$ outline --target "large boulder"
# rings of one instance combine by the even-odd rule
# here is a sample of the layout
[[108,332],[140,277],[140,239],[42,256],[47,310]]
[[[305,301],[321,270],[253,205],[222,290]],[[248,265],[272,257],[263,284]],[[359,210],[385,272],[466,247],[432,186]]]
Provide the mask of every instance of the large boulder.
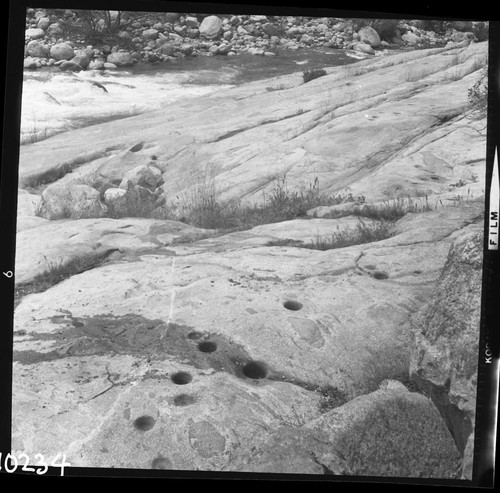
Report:
[[360,41],[369,45],[373,48],[376,48],[380,46],[381,42],[380,36],[375,29],[369,26],[363,26],[358,32]]
[[[127,173],[135,168],[143,166],[149,165],[151,161],[149,157],[144,155],[140,148],[142,144],[139,143],[124,151],[119,152],[104,160],[99,166],[96,171],[94,183],[95,187],[102,191],[101,188],[106,185],[119,186]],[[145,168],[139,168],[144,171],[137,171],[137,175],[145,174]],[[150,174],[155,172],[150,170]]]
[[262,25],[262,30],[269,36],[279,36],[281,33],[279,29],[275,24],[269,22]]
[[159,31],[157,29],[149,28],[151,29],[147,29],[142,32],[142,36],[146,39],[151,40],[155,40],[157,39],[159,35]]
[[452,438],[433,403],[421,394],[410,392],[402,386],[394,389],[386,388],[356,398],[307,423],[301,428],[281,427],[271,433],[257,435],[252,450],[239,456],[228,469],[240,471],[284,473],[296,473],[399,477],[403,478],[418,477],[448,479],[455,479],[460,457]]
[[464,458],[463,475],[465,479],[471,479],[472,456],[471,452],[474,434],[477,382],[477,367],[480,321],[482,277],[483,232],[481,227],[475,226],[467,229],[455,242],[452,247],[431,301],[415,317],[415,344],[412,356],[411,369],[412,378],[431,398],[443,416],[461,453],[467,452]]
[[52,59],[59,60],[70,60],[75,57],[75,53],[73,49],[69,44],[65,43],[60,43],[53,45],[50,49],[50,55]]
[[41,58],[47,58],[50,52],[50,47],[38,40],[31,40],[27,45],[26,50],[29,56],[34,57]]
[[49,25],[47,29],[47,34],[51,36],[56,37],[63,35],[64,31],[63,28],[60,23],[56,22]]
[[412,45],[416,45],[420,43],[421,42],[421,38],[416,34],[410,31],[407,32],[401,36],[401,39],[408,44]]
[[162,183],[162,172],[156,167],[149,165],[141,165],[126,172],[121,182],[119,187],[126,190],[132,186],[136,186],[138,185],[153,191]]
[[147,188],[129,183],[127,188],[109,188],[104,193],[104,201],[108,209],[108,212],[111,217],[150,217],[153,210],[155,209],[157,200],[157,194]]
[[105,216],[106,212],[106,208],[100,201],[99,196],[99,192],[90,186],[82,184],[75,184],[65,185],[57,182],[48,186],[42,194],[41,202],[39,208],[39,215],[48,219],[55,219],[70,218],[74,219],[87,218],[96,218]]
[[87,69],[90,63],[91,59],[91,55],[85,50],[76,50],[75,53],[75,57],[71,59],[71,61],[77,64],[83,69]]
[[124,51],[117,51],[119,52],[110,53],[107,57],[107,62],[112,64],[118,67],[129,66],[133,65],[136,61],[134,57],[132,56],[130,52]]
[[41,29],[46,30],[49,26],[51,23],[50,18],[46,17],[40,17],[37,23],[37,27]]
[[38,68],[37,61],[31,57],[29,56],[24,59],[23,64],[24,69],[31,70],[33,70]]
[[25,31],[25,35],[26,39],[29,39],[34,40],[43,38],[45,36],[45,32],[43,29],[39,28],[30,28]]
[[185,19],[185,25],[189,28],[198,28],[199,26],[199,22],[197,18],[192,16],[187,16]]
[[222,20],[218,17],[213,15],[205,18],[203,20],[199,27],[200,34],[206,37],[211,38],[216,37],[220,32],[222,28]]
[[76,62],[72,60],[68,61],[64,60],[66,61],[62,61],[59,65],[59,68],[64,71],[77,72],[83,70],[81,65]]

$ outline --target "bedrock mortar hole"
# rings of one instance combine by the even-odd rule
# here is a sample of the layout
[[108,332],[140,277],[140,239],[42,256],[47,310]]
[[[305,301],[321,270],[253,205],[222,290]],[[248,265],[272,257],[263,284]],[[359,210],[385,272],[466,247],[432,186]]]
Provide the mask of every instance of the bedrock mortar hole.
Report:
[[297,311],[303,308],[303,304],[297,301],[289,300],[285,302],[284,301],[283,305],[286,309],[294,311]]
[[261,379],[266,377],[268,372],[267,368],[265,364],[257,361],[251,361],[247,362],[243,368],[243,374],[247,377],[253,379]]
[[388,279],[389,278],[388,274],[381,272],[375,272],[373,276],[375,279],[380,280]]
[[217,345],[215,342],[211,341],[203,341],[198,344],[198,347],[199,351],[206,353],[211,353],[217,350]]
[[155,469],[171,469],[172,465],[171,461],[167,458],[161,457],[156,457],[152,462],[152,468]]
[[138,417],[134,422],[134,427],[139,430],[144,431],[146,431],[152,429],[155,425],[156,421],[155,420],[152,416],[146,415],[145,415]]
[[190,383],[192,380],[192,376],[190,373],[181,371],[176,373],[171,376],[171,381],[176,384],[179,385],[184,385]]

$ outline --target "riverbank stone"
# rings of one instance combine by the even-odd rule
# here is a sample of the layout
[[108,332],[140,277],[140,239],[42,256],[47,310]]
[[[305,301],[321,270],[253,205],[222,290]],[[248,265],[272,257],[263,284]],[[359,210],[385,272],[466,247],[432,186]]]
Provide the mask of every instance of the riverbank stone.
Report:
[[63,60],[70,60],[75,57],[75,53],[71,45],[67,43],[58,43],[60,44],[53,45],[50,49],[50,57],[58,61]]

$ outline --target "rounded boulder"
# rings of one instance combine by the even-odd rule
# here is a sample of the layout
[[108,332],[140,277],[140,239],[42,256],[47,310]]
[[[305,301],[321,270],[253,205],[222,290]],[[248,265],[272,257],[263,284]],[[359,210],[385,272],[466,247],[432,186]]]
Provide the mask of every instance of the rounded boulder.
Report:
[[65,43],[60,43],[53,45],[50,49],[50,57],[58,61],[63,60],[71,60],[75,55],[73,48],[69,44]]

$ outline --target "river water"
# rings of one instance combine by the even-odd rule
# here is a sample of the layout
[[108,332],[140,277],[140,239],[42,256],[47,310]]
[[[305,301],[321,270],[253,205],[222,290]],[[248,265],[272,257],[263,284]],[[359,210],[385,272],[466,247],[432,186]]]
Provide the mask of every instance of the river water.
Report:
[[285,52],[273,57],[249,55],[188,57],[178,61],[155,64],[142,64],[126,69],[99,71],[63,72],[56,68],[48,68],[24,72],[23,82],[21,127],[20,132],[21,144],[32,143],[62,132],[115,119],[128,117],[149,111],[164,108],[174,101],[202,96],[219,90],[248,82],[315,68],[328,67],[352,63],[358,61],[342,50],[324,49]]

